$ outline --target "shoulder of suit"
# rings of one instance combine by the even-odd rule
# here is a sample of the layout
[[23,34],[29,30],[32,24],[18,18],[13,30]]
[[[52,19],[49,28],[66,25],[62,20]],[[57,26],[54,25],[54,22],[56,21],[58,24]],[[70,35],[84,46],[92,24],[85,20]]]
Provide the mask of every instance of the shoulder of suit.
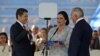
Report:
[[19,24],[16,22],[12,24],[11,27],[11,28],[17,26]]

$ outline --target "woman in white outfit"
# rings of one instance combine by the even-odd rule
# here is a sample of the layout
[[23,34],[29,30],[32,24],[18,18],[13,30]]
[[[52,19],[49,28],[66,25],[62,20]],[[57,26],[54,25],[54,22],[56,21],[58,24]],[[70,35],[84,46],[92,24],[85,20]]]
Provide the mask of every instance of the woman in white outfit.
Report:
[[10,48],[7,43],[8,38],[6,33],[5,32],[1,32],[0,35],[0,56],[10,56],[11,52],[10,54]]
[[[49,32],[48,37],[48,41],[53,41],[53,44],[49,46],[49,56],[68,56],[68,51],[69,41],[72,30],[73,29],[68,26],[69,22],[69,19],[67,13],[64,11],[60,11],[57,16],[57,27],[52,28]],[[61,43],[62,43],[62,44],[61,45]],[[49,44],[48,43],[48,45],[49,45]]]

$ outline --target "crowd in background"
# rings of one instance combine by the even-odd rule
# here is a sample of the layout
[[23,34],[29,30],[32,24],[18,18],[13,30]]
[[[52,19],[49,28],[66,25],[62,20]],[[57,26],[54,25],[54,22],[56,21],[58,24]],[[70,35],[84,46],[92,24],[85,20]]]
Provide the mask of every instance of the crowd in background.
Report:
[[[62,44],[60,45],[57,43],[54,44],[54,46],[50,46],[49,49],[50,49],[49,54],[52,56],[56,54],[56,56],[60,55],[59,56],[63,55],[62,54],[66,56],[67,54],[62,51],[66,51],[67,50],[63,48],[68,48],[70,46],[68,41],[70,40],[65,38],[67,37],[66,36],[69,38],[71,34],[70,29],[71,29],[70,27],[68,28],[69,21],[68,20],[68,16],[65,15],[67,15],[64,11],[60,11],[58,14],[57,21],[58,25],[57,26],[58,28],[50,26],[48,29],[46,27],[40,28],[38,26],[34,25],[32,25],[31,29],[26,30],[26,28],[23,34],[30,33],[31,33],[32,37],[30,41],[32,42],[30,42],[31,46],[33,44],[35,45],[34,49],[37,54],[39,53],[37,52],[41,51],[42,54],[44,54],[43,52],[46,45],[47,37],[48,36],[51,41],[52,36],[53,37],[52,41],[56,41],[57,42],[56,40],[60,40],[63,41],[64,39],[64,43],[62,46]],[[15,55],[15,50],[13,50],[15,46],[14,45],[15,43],[12,42],[18,41],[18,43],[15,45],[19,45],[17,44],[20,42],[18,38],[18,40],[13,39],[14,37],[14,35],[12,35],[12,38],[10,40],[10,47],[8,44],[8,37],[6,33],[7,32],[0,32],[0,56],[6,56],[10,55],[8,56],[13,55]],[[93,50],[100,50],[100,27],[98,30],[94,30],[92,33],[92,38],[91,36],[92,40],[91,38],[90,48],[90,52]],[[16,16],[20,18],[20,14],[16,15]],[[53,38],[55,37],[60,37],[58,38]],[[57,51],[59,50],[59,55]],[[24,26],[23,29],[20,30],[24,30]],[[15,29],[16,31],[17,33],[17,29]],[[49,34],[46,33],[50,32],[49,33]],[[12,34],[14,33],[13,31]],[[68,33],[67,35],[65,34]],[[22,44],[23,44],[23,42],[21,43]],[[28,45],[27,43],[26,46]],[[61,26],[62,24],[62,28]],[[23,39],[22,41],[24,41]],[[24,46],[20,46],[22,47]],[[63,38],[60,38],[61,37]],[[60,54],[61,52],[61,55]]]
[[[47,32],[46,34],[47,29],[45,27],[41,28],[37,27],[39,26],[32,25],[31,29],[32,33],[32,36],[37,36],[32,40],[35,40],[36,46],[36,54],[35,55],[39,54],[37,55],[42,55],[42,53],[44,46],[43,46],[39,43],[43,43],[42,44],[46,41]],[[10,56],[12,51],[11,52],[13,45],[11,41],[10,43],[10,47],[8,44],[8,40],[7,42],[8,38],[7,33],[5,32],[0,32],[0,56],[5,55],[3,56],[8,56],[9,55]],[[97,50],[100,50],[100,27],[98,30],[94,30],[92,34],[92,37],[90,47],[90,51]],[[50,30],[52,28],[50,25]],[[96,51],[98,52],[100,51]],[[92,51],[92,53],[93,53],[93,52]],[[95,51],[95,53],[96,53],[96,52]]]
[[100,27],[98,30],[94,30],[92,34],[92,38],[90,46],[91,49],[96,49],[100,50]]

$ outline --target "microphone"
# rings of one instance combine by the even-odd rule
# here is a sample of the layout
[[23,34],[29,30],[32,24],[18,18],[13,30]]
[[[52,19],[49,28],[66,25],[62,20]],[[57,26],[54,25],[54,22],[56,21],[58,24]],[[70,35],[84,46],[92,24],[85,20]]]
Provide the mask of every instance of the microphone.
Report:
[[51,40],[58,30],[58,27],[55,32],[54,32],[52,36],[49,40]]
[[[58,30],[58,28],[57,28],[50,39],[48,40],[51,40]],[[46,48],[45,46],[42,51],[43,55],[44,56],[44,52]],[[47,42],[49,41],[43,43],[45,44],[49,45],[48,44]],[[48,49],[49,49],[49,48],[48,47]]]

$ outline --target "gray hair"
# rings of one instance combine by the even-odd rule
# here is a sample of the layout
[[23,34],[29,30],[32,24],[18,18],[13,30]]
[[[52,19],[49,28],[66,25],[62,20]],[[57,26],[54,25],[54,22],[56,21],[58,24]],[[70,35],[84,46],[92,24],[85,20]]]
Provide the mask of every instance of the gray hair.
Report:
[[79,17],[84,17],[84,15],[83,11],[80,7],[76,7],[72,9],[73,14],[74,13]]

